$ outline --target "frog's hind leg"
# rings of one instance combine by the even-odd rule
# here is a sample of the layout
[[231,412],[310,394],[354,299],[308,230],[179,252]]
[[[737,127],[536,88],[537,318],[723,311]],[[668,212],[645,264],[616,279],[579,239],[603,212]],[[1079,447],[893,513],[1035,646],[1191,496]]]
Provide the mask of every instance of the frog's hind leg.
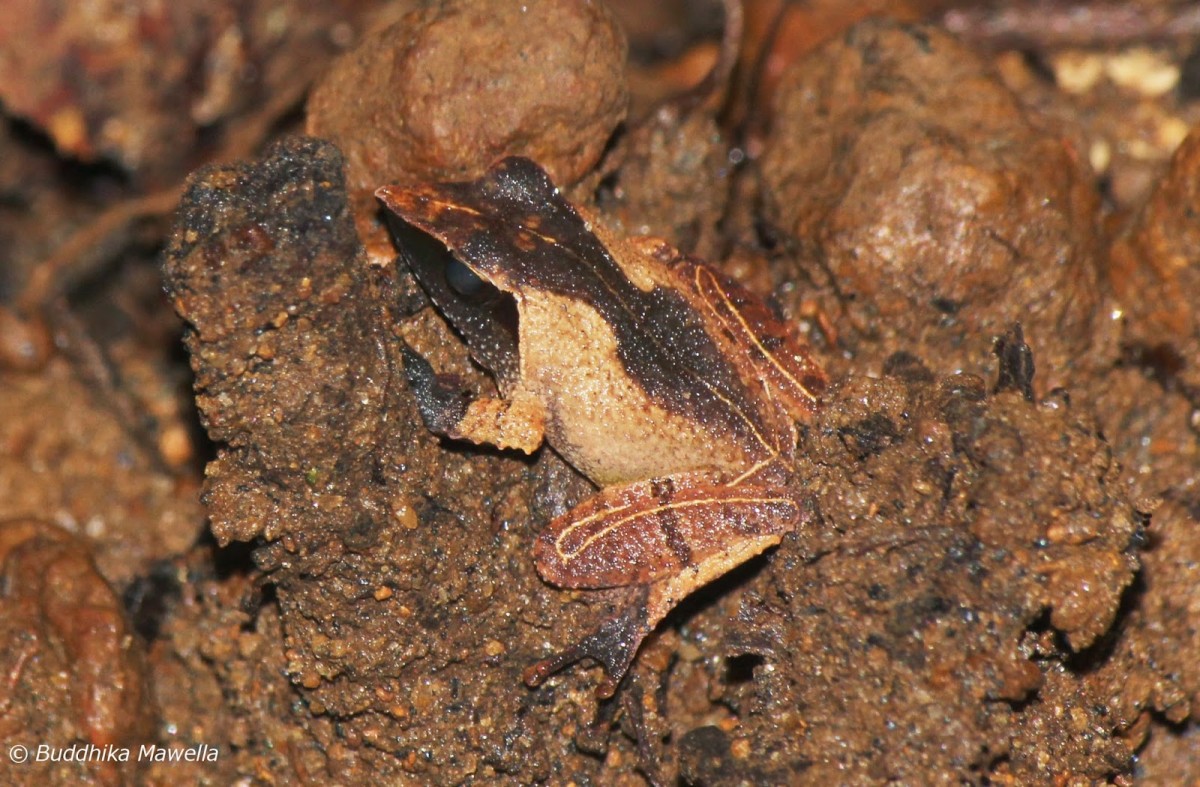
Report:
[[548,677],[569,666],[589,658],[603,666],[606,676],[595,690],[598,698],[605,699],[612,697],[626,675],[643,640],[681,600],[696,589],[779,541],[780,536],[760,538],[755,544],[742,543],[736,552],[703,562],[692,568],[646,587],[636,588],[633,596],[616,615],[605,622],[595,631],[578,642],[530,666],[523,674],[524,683],[532,687],[540,686]]
[[535,561],[543,578],[556,585],[575,588],[630,588],[633,595],[617,615],[575,645],[530,667],[525,674],[526,683],[537,686],[554,672],[588,657],[605,666],[606,678],[596,692],[602,697],[611,696],[627,671],[644,637],[688,594],[777,543],[806,517],[805,507],[782,488],[746,484],[733,486],[716,482],[710,474],[697,473],[648,480],[606,489],[550,523],[535,546]]

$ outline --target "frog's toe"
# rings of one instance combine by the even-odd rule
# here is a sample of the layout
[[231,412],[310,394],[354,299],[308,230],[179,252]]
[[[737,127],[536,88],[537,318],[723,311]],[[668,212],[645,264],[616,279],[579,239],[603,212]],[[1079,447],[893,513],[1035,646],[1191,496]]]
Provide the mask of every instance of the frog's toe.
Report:
[[625,676],[642,641],[648,632],[644,605],[638,604],[603,624],[599,629],[576,644],[561,651],[528,667],[523,674],[524,682],[531,687],[538,687],[551,675],[579,661],[590,658],[602,665],[606,674],[596,691],[597,696],[602,699],[612,697]]

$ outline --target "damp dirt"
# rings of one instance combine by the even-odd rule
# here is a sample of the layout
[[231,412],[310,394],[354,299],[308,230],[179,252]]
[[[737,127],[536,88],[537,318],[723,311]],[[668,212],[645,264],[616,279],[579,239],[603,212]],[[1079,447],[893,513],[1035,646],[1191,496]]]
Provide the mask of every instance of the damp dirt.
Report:
[[[1195,55],[1169,4],[1144,3],[1133,27],[1097,15],[1082,32],[1029,22],[1066,4],[1019,6],[1029,19],[940,3],[908,3],[885,19],[876,4],[662,4],[538,0],[492,14],[477,0],[344,4],[340,20],[306,3],[173,9],[125,28],[22,8],[15,57],[0,67],[0,235],[10,259],[0,276],[0,722],[7,744],[131,748],[135,762],[0,763],[5,781],[478,784],[1131,783],[1193,773],[1200,620],[1200,433],[1198,221]],[[808,515],[779,545],[694,592],[646,639],[616,697],[597,699],[603,669],[585,662],[529,689],[522,677],[529,665],[586,637],[626,603],[621,591],[560,590],[537,575],[532,546],[546,523],[597,491],[549,445],[530,456],[437,437],[427,429],[404,360],[414,350],[467,391],[494,396],[498,386],[406,266],[373,196],[379,186],[475,178],[505,154],[534,157],[566,195],[617,236],[655,235],[723,270],[769,302],[831,376],[820,411],[798,429],[793,483]],[[200,754],[189,762],[136,761],[144,744]]]

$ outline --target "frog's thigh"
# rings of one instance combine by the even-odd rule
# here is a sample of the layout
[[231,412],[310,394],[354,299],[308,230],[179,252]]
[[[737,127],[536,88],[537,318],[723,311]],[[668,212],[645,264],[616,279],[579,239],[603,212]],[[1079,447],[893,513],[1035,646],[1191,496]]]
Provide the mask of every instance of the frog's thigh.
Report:
[[[801,504],[779,488],[752,485],[728,486],[716,482],[707,474],[690,474],[637,482],[604,490],[550,523],[535,545],[535,561],[541,577],[558,586],[588,589],[653,584],[650,614],[656,621],[686,594],[780,541],[801,519]],[[662,610],[654,609],[673,599]]]

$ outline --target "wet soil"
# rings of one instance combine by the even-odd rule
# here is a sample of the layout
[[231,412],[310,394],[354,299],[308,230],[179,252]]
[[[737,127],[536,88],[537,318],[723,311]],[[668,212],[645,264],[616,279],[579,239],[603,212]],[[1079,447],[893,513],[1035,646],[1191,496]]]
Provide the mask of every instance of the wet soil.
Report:
[[[1100,4],[1082,33],[1024,22],[1066,5],[1016,6],[1016,18],[946,3],[908,3],[883,19],[873,3],[746,3],[740,47],[731,49],[720,4],[527,2],[495,14],[474,0],[342,4],[336,24],[323,3],[177,8],[105,36],[70,14],[20,7],[16,57],[0,68],[0,237],[8,256],[0,277],[0,720],[6,745],[216,747],[216,761],[15,763],[0,751],[0,781],[19,783],[761,784],[998,782],[1019,784],[1164,783],[1197,772],[1195,717],[1200,710],[1200,376],[1200,218],[1200,102],[1186,8],[1131,3],[1140,26],[1107,23],[1124,4]],[[404,368],[406,344],[475,393],[497,389],[403,263],[372,195],[379,185],[475,177],[504,154],[533,156],[573,201],[621,235],[653,234],[708,260],[769,300],[807,342],[834,382],[814,420],[800,428],[795,481],[812,516],[777,547],[696,592],[646,641],[618,695],[599,701],[600,667],[579,665],[530,690],[521,675],[531,663],[584,637],[621,608],[622,592],[561,590],[537,576],[531,548],[544,524],[596,490],[548,445],[530,457],[438,438],[424,426]]]

